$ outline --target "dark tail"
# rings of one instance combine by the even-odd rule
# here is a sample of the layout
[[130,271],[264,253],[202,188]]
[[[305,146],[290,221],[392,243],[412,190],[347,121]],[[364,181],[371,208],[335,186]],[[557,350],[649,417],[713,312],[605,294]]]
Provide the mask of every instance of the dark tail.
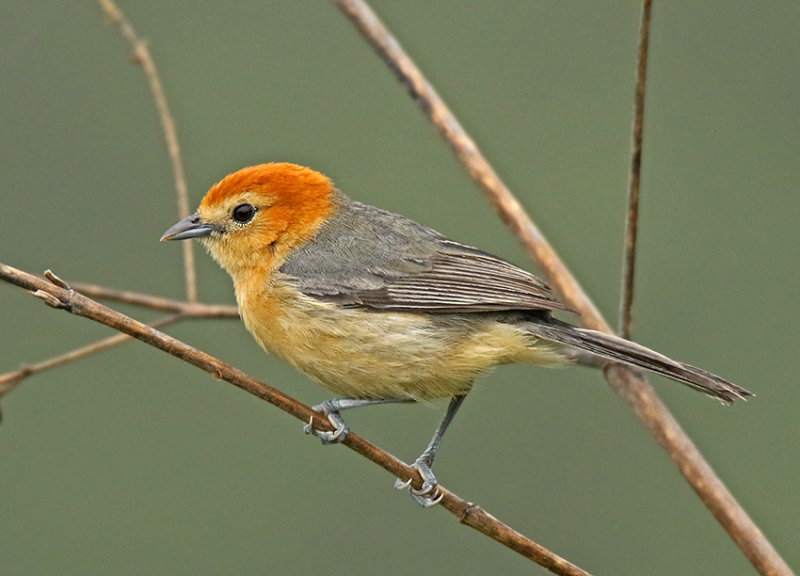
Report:
[[712,373],[690,365],[678,362],[650,349],[619,337],[588,329],[580,328],[550,318],[547,322],[530,322],[525,326],[533,335],[552,341],[571,346],[591,353],[601,357],[648,370],[685,384],[725,403],[729,404],[738,399],[745,399],[755,395],[749,391]]

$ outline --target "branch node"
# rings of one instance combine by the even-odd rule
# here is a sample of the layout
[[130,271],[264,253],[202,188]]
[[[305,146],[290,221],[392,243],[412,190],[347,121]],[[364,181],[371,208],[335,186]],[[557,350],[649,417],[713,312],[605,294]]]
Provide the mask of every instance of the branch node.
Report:
[[43,290],[36,290],[34,291],[29,291],[29,293],[38,298],[42,300],[44,303],[53,308],[60,309],[69,309],[66,303],[62,302],[59,298],[52,294]]
[[467,524],[471,515],[475,512],[482,510],[480,506],[471,502],[467,502],[467,505],[464,510],[459,517],[459,522],[463,524]]
[[46,269],[44,273],[45,278],[55,285],[66,290],[72,290],[69,284],[54,273],[50,269]]
[[133,52],[131,56],[131,59],[134,64],[143,65],[147,58],[147,54],[148,48],[146,40],[138,40],[134,46]]
[[22,365],[18,370],[1,375],[0,376],[0,396],[3,395],[32,373],[32,368],[27,365]]

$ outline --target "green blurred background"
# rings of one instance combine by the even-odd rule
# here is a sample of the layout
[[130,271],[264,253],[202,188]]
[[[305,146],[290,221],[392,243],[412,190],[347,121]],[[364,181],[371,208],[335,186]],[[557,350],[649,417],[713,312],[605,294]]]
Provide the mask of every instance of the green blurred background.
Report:
[[[423,511],[392,487],[389,475],[342,447],[324,447],[301,432],[301,425],[268,405],[140,343],[130,344],[29,380],[4,399],[0,443],[0,575],[219,574],[493,574],[545,572],[437,510]],[[681,386],[653,378],[659,392],[728,485],[790,563],[800,567],[800,478],[797,355],[800,183],[800,5],[795,2],[694,2],[655,3],[647,112],[635,338],[660,351],[721,373],[758,393],[754,401],[727,409]],[[393,76],[337,10],[327,2],[139,2],[120,4],[149,45],[159,66],[179,130],[194,206],[213,182],[242,165],[288,159],[323,170],[353,197],[407,214],[453,237],[532,266]],[[639,14],[635,1],[381,2],[373,3],[609,317],[616,318]],[[141,69],[131,63],[130,50],[92,2],[4,0],[0,9],[1,206],[0,261],[34,272],[51,268],[64,278],[182,298],[181,248],[157,240],[177,216],[170,168],[158,120]],[[583,369],[552,371],[513,366],[486,377],[469,398],[446,441],[436,471],[445,485],[572,561],[597,574],[751,574],[753,570],[636,419],[595,372]],[[0,284],[0,372],[110,335],[99,325],[49,309],[17,288]],[[311,404],[327,394],[285,365],[263,355],[237,321],[194,321],[168,331]],[[347,415],[353,429],[407,461],[419,454],[445,408],[387,406]],[[206,255],[197,252],[203,301],[232,303],[231,281]],[[155,317],[148,311],[122,307],[141,320]]]

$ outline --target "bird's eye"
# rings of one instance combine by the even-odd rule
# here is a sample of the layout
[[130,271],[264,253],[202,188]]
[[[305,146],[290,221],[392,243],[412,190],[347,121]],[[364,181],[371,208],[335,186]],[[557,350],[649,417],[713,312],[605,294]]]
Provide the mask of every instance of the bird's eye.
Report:
[[248,203],[244,203],[237,206],[233,209],[232,216],[235,221],[241,223],[246,223],[250,221],[254,216],[256,212],[256,208],[252,205]]

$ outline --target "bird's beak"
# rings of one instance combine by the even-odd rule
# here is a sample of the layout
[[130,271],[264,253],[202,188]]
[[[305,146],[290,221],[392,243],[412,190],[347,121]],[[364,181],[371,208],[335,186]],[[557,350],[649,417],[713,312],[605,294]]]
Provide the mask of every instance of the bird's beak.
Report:
[[209,236],[215,231],[219,231],[220,227],[216,225],[202,220],[197,212],[181,220],[165,231],[160,239],[161,241],[174,240],[182,240],[192,238]]

